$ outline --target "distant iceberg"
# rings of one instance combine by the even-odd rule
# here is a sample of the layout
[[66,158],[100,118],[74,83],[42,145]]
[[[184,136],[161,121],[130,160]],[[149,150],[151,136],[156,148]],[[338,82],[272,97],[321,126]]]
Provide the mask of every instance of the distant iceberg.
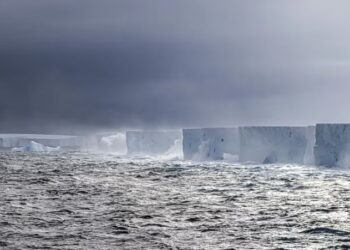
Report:
[[56,135],[34,134],[0,134],[0,149],[7,149],[24,147],[30,144],[31,141],[45,145],[51,147],[60,147],[69,150],[71,149],[74,150],[80,149],[82,144],[82,137],[78,136],[62,135]]
[[58,147],[51,147],[43,145],[34,141],[30,141],[27,145],[22,147],[18,147],[12,148],[12,151],[15,152],[53,152],[58,151],[62,148]]

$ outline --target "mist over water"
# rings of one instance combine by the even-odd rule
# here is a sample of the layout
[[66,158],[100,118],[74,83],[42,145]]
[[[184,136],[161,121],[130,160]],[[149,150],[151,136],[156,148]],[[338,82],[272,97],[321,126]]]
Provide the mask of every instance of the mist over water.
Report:
[[105,152],[112,152],[121,155],[125,155],[127,152],[126,142],[126,138],[125,133],[116,133],[111,135],[105,136],[101,138],[99,147]]
[[54,153],[46,154],[0,153],[0,160],[0,248],[9,249],[278,249],[329,249],[349,247],[350,219],[348,215],[350,194],[350,171],[338,169],[333,170],[308,166],[283,164],[267,165],[247,165],[218,162],[200,163],[196,162],[150,158],[135,159],[122,156],[85,153]]

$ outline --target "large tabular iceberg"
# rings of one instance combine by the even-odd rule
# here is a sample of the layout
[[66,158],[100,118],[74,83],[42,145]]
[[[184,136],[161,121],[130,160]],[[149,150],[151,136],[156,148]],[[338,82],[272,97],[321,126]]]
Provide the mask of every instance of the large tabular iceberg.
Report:
[[0,134],[0,150],[3,150],[7,151],[13,148],[19,148],[28,146],[31,142],[35,142],[43,145],[49,147],[59,147],[65,151],[70,150],[95,151],[114,152],[122,154],[126,154],[126,148],[125,133],[116,133],[114,134],[94,134],[81,136],[63,135],[56,135],[34,134]]
[[16,147],[11,150],[14,152],[52,152],[59,151],[60,149],[60,147],[49,147],[33,141],[30,141],[27,145],[20,147]]
[[144,156],[142,155],[152,156],[161,155],[166,153],[170,151],[173,147],[177,145],[179,140],[181,140],[181,131],[127,131],[126,134],[127,153],[129,155]]
[[237,128],[201,128],[197,129],[183,129],[183,151],[185,160],[223,160],[225,155],[226,154],[233,155],[237,155],[239,151],[239,136]]
[[80,148],[81,144],[81,137],[76,136],[62,135],[53,135],[31,134],[0,134],[0,148],[5,149],[9,149],[15,147],[24,147],[28,145],[33,141],[51,147],[59,147],[67,149],[76,149]]
[[316,124],[316,141],[314,150],[315,160],[315,165],[330,166],[346,166],[350,164],[350,124]]
[[312,149],[314,141],[314,127],[240,127],[240,161],[244,162],[267,163],[265,164],[278,162],[283,163],[290,163],[309,164],[313,162],[313,154]]

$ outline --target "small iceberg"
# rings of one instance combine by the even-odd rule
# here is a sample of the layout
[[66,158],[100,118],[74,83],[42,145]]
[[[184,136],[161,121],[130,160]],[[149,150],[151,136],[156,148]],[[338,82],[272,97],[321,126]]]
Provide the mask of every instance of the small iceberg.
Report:
[[34,141],[30,141],[29,144],[22,147],[18,147],[12,148],[11,152],[52,152],[59,151],[60,149],[60,147],[49,147],[41,144]]

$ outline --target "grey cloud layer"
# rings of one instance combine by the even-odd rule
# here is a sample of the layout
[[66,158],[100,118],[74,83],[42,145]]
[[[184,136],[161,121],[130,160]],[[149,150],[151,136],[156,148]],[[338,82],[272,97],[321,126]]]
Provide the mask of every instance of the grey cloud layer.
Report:
[[207,126],[226,126],[242,124],[303,124],[330,121],[350,121],[347,115],[348,98],[346,93],[350,90],[348,69],[350,54],[348,47],[350,39],[348,10],[350,5],[347,1],[135,1],[43,1],[27,1],[5,0],[0,2],[0,130],[4,132],[45,131],[59,131],[84,127],[99,128]]

